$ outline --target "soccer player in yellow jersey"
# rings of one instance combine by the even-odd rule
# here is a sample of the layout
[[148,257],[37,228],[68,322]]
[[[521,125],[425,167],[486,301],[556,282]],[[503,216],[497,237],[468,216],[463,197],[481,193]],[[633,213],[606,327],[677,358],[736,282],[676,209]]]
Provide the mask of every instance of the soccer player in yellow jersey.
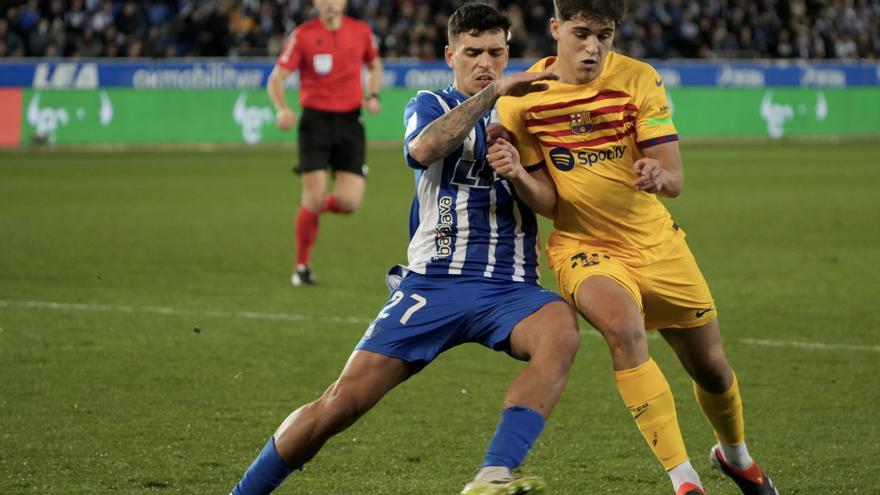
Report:
[[659,330],[693,380],[697,400],[713,428],[718,442],[711,452],[712,463],[738,484],[744,494],[771,495],[778,491],[750,456],[745,441],[742,405],[736,378],[722,347],[714,299],[685,241],[685,234],[656,196],[675,197],[682,193],[684,182],[682,160],[662,80],[651,66],[611,51],[616,26],[626,14],[625,0],[556,0],[551,27],[559,55],[538,61],[530,70],[555,72],[560,80],[549,82],[550,90],[517,98],[503,98],[498,102],[499,117],[516,146],[499,133],[488,158],[496,173],[512,182],[523,200],[539,212],[553,219],[555,228],[548,241],[547,256],[556,273],[561,292],[604,337],[610,349],[618,389],[646,441],[669,474],[677,495],[705,494],[697,474],[692,467],[682,439],[670,387],[661,370],[649,355],[645,330]]

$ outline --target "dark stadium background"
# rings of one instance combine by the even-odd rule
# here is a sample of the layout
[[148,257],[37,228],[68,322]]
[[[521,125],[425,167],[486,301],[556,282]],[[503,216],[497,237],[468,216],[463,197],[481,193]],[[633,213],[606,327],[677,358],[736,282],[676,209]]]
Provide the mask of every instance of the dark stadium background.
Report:
[[[142,58],[202,57],[261,57],[277,55],[286,35],[299,23],[315,15],[311,2],[298,0],[192,1],[22,0],[4,2],[0,27],[0,57],[119,57]],[[629,17],[620,27],[616,41],[617,50],[638,58],[691,58],[876,59],[880,53],[880,3],[875,0],[792,0],[788,1],[708,0],[689,2],[678,0],[631,1]],[[348,2],[350,15],[368,21],[377,37],[383,58],[442,59],[447,16],[463,2],[446,0],[431,2],[408,0],[386,1],[355,0]],[[551,1],[528,0],[490,2],[511,16],[511,57],[539,58],[555,48],[545,20],[553,13]]]

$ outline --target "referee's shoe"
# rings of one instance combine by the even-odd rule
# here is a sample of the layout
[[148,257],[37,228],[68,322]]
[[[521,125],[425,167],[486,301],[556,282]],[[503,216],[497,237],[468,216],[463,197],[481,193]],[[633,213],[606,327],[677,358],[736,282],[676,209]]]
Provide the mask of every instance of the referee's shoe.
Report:
[[311,269],[308,265],[300,265],[295,268],[291,276],[291,284],[294,286],[311,285],[315,285],[315,282]]

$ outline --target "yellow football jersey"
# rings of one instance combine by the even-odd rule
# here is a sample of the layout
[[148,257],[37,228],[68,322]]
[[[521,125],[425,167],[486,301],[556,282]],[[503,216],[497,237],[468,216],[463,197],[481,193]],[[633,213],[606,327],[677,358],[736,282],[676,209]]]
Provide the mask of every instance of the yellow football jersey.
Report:
[[[520,98],[504,97],[497,102],[500,121],[514,136],[524,167],[545,162],[558,190],[558,207],[554,224],[557,236],[573,238],[610,251],[637,264],[649,263],[663,256],[665,241],[676,235],[683,235],[673,223],[670,213],[655,195],[635,189],[633,163],[644,156],[642,149],[678,139],[662,80],[654,68],[647,64],[609,51],[602,74],[589,83],[575,86],[551,80],[549,90],[530,94]],[[548,70],[555,60],[554,56],[541,60],[528,70],[534,72]]]

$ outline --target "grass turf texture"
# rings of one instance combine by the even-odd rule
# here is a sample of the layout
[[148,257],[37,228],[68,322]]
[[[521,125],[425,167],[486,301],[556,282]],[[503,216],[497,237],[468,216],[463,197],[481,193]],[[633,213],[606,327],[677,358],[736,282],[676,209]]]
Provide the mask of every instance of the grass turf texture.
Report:
[[[299,187],[291,152],[272,151],[0,154],[0,477],[0,494],[227,493],[288,411],[315,398],[336,377],[353,346],[386,299],[384,270],[405,259],[406,223],[414,180],[401,161],[399,145],[373,145],[369,157],[372,172],[363,209],[349,217],[324,215],[313,263],[320,286],[294,289],[287,283],[293,258],[292,224]],[[880,400],[878,318],[880,146],[869,144],[790,144],[686,145],[687,188],[683,197],[666,203],[683,228],[718,301],[728,355],[738,373],[745,399],[749,446],[785,494],[878,493],[880,440],[874,412]],[[303,473],[295,473],[278,493],[453,494],[472,476],[494,429],[505,388],[522,365],[476,345],[454,349],[388,396],[358,424],[333,439]],[[615,390],[606,348],[594,330],[585,328],[582,346],[566,392],[522,471],[544,476],[556,494],[671,494],[667,478],[643,442]],[[651,351],[672,383],[686,444],[710,494],[737,494],[735,485],[710,468],[707,456],[713,437],[694,400],[688,380],[666,345],[654,338]],[[555,289],[554,277],[545,272],[545,284]]]

